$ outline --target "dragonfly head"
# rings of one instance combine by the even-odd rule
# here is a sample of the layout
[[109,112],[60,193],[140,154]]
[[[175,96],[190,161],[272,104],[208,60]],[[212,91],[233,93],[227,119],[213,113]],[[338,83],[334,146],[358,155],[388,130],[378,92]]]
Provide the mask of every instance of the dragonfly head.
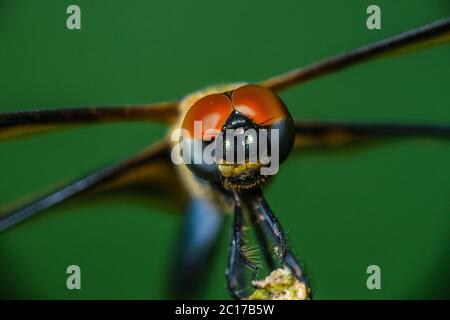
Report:
[[245,85],[230,92],[219,93],[206,96],[197,101],[188,111],[183,122],[183,157],[188,168],[198,177],[215,182],[220,182],[225,189],[241,191],[255,188],[266,182],[268,178],[278,172],[279,166],[287,157],[292,148],[294,140],[294,126],[292,118],[283,102],[271,90],[255,85]]

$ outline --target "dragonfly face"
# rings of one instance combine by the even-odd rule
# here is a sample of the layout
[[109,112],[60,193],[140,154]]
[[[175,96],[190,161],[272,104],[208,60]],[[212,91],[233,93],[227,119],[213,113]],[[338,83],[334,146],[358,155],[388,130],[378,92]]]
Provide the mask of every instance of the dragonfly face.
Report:
[[[278,171],[278,165],[287,158],[293,146],[295,134],[294,125],[291,115],[281,99],[270,90],[256,85],[244,85],[234,90],[207,95],[194,103],[187,112],[182,123],[183,135],[183,148],[185,160],[188,167],[195,175],[212,182],[220,182],[225,189],[232,190],[245,190],[259,187],[267,181],[267,177],[274,174]],[[270,171],[271,166],[276,169]]]

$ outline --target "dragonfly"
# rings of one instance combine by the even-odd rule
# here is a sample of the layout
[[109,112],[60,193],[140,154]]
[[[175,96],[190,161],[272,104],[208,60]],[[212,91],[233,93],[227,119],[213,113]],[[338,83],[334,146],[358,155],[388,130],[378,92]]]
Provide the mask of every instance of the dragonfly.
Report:
[[[251,129],[277,129],[279,134],[269,153],[276,147],[280,162],[289,161],[289,155],[314,150],[333,150],[406,138],[450,139],[450,124],[354,121],[350,120],[293,120],[289,109],[277,95],[281,91],[374,59],[396,56],[434,45],[442,44],[450,40],[450,21],[449,17],[337,55],[256,83],[239,82],[207,87],[174,101],[138,105],[55,108],[0,113],[0,142],[12,139],[84,125],[137,121],[163,123],[169,128],[165,137],[130,157],[93,171],[52,191],[0,214],[0,233],[71,199],[79,199],[85,195],[93,196],[110,192],[134,192],[138,189],[174,204],[185,213],[185,223],[173,277],[176,297],[192,297],[197,294],[227,215],[233,216],[226,277],[228,291],[233,298],[242,299],[250,295],[253,283],[259,278],[261,266],[252,256],[247,231],[251,226],[266,266],[272,271],[285,267],[297,281],[306,287],[306,298],[312,298],[312,292],[301,264],[288,245],[282,226],[264,196],[263,189],[273,179],[262,174],[261,169],[267,166],[259,159],[254,162],[234,163],[220,159],[209,164],[186,161],[185,154],[173,152],[180,142],[175,133],[181,130],[189,135],[184,141],[197,141],[207,145],[219,140],[219,135],[230,129],[244,135]],[[215,129],[216,136],[196,135],[193,124],[200,121],[206,129]],[[258,140],[258,136],[248,135],[244,141],[246,149]],[[188,157],[195,157],[195,149]]]

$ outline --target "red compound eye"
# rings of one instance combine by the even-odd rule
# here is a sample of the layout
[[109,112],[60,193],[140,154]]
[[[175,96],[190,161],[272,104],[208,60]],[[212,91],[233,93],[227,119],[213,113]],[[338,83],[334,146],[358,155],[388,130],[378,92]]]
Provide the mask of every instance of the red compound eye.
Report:
[[271,90],[255,85],[245,85],[235,90],[232,95],[232,102],[235,109],[251,119],[258,124],[266,126],[270,125],[289,115],[289,113],[286,107],[283,103]]
[[[227,96],[223,94],[213,94],[204,97],[197,101],[188,111],[183,121],[182,128],[186,130],[191,139],[195,139],[208,140],[216,136],[218,131],[219,132],[232,111],[232,107],[231,102]],[[195,122],[201,122],[201,130],[195,130]],[[212,129],[214,129],[216,133],[214,133]]]

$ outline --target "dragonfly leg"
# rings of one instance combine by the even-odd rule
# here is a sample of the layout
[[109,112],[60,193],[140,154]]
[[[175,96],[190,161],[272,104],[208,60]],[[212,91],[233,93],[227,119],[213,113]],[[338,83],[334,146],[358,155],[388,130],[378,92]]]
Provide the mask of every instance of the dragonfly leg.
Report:
[[[289,247],[283,230],[277,218],[270,208],[263,196],[261,190],[258,190],[247,193],[245,196],[245,200],[249,209],[250,214],[253,218],[255,228],[262,238],[263,237],[266,244],[263,248],[264,251],[269,251],[270,247],[268,246],[269,242],[274,244],[273,250],[276,256],[279,258],[283,265],[287,266],[296,277],[302,282],[308,283],[300,265],[300,264],[293,254]],[[270,269],[274,270],[274,264]]]
[[258,272],[258,267],[255,263],[251,261],[245,248],[245,236],[243,226],[243,215],[240,197],[235,193],[233,194],[234,204],[234,214],[231,240],[227,271],[226,273],[227,279],[227,283],[230,294],[237,299],[241,299],[248,296],[248,287],[246,284],[246,276],[245,272],[248,267],[252,271],[252,280],[255,280]]

